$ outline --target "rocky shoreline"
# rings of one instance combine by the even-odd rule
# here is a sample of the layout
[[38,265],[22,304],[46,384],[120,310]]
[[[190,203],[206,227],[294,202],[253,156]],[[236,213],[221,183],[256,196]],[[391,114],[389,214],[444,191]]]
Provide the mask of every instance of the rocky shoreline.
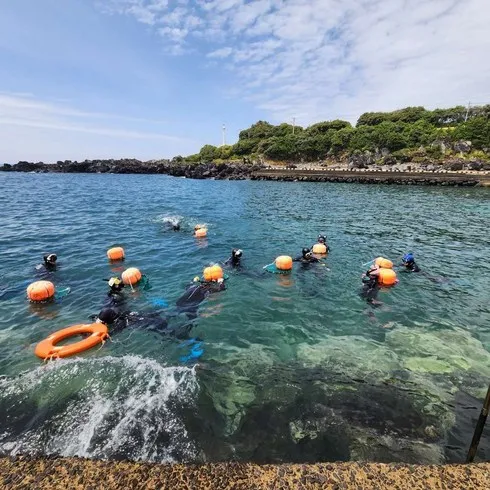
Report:
[[251,177],[252,173],[263,168],[262,165],[239,163],[223,163],[219,164],[209,163],[198,164],[165,160],[142,161],[135,159],[125,159],[111,160],[86,160],[82,162],[62,161],[51,164],[41,162],[35,163],[22,161],[13,165],[6,164],[0,167],[0,171],[36,173],[101,173],[124,174],[163,174],[172,176],[199,179],[234,180],[244,180]]
[[106,490],[119,489],[203,489],[215,490],[226,489],[260,490],[273,489],[323,489],[348,490],[352,489],[379,490],[408,489],[412,490],[451,489],[490,489],[490,464],[448,465],[421,465],[366,463],[337,463],[258,465],[249,463],[224,463],[197,465],[173,464],[160,464],[90,460],[86,459],[53,457],[34,458],[24,457],[0,458],[0,486],[4,489],[40,489],[61,490],[99,488]]
[[86,160],[82,162],[62,161],[53,164],[25,162],[20,162],[14,165],[5,164],[0,167],[0,171],[9,172],[48,173],[83,173],[142,174],[159,174],[196,179],[237,180],[258,180],[308,182],[333,182],[379,184],[418,185],[471,186],[481,186],[490,187],[490,171],[474,170],[469,167],[465,169],[460,164],[435,170],[419,166],[409,165],[386,168],[371,167],[365,168],[349,165],[312,167],[311,165],[294,165],[269,167],[263,164],[253,163],[188,163],[184,161],[156,160],[144,162],[136,159],[122,159],[120,160]]

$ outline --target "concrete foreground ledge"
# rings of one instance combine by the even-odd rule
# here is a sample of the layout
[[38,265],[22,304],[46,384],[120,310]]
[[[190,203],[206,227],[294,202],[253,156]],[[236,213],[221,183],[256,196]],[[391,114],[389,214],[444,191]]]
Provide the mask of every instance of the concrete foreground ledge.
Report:
[[198,465],[174,464],[176,465],[92,460],[77,458],[55,458],[5,457],[0,459],[0,489],[49,489],[53,490],[120,489],[183,489],[196,490],[203,489],[216,490],[227,489],[260,490],[264,489],[281,490],[324,489],[347,490],[400,490],[404,489],[417,490],[435,489],[440,490],[490,490],[490,463],[463,465],[431,465],[425,466],[398,464],[354,463],[338,463],[259,465],[247,463],[225,463]]

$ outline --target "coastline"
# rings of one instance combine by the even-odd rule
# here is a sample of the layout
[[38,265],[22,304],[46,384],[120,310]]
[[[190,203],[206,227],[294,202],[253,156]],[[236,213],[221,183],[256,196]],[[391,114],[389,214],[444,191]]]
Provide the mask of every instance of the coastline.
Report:
[[141,463],[121,461],[104,461],[79,458],[21,456],[0,458],[0,482],[3,489],[58,489],[103,488],[107,490],[120,488],[171,489],[214,489],[244,489],[329,489],[344,490],[355,489],[372,490],[397,489],[426,490],[446,488],[463,489],[490,488],[490,463],[451,465],[419,465],[347,462],[337,463],[259,465],[251,463],[224,463],[197,465]]
[[191,163],[163,160],[143,162],[135,159],[124,159],[122,160],[87,160],[83,162],[64,161],[53,164],[22,162],[17,164],[0,166],[0,171],[6,172],[41,173],[85,173],[100,174],[104,173],[121,174],[158,174],[195,179],[280,181],[309,182],[331,182],[404,185],[431,185],[477,187],[490,187],[490,171],[464,170],[427,170],[419,166],[399,167],[393,169],[377,168],[315,167],[307,165],[298,165],[293,169],[282,166],[273,167],[255,163]]

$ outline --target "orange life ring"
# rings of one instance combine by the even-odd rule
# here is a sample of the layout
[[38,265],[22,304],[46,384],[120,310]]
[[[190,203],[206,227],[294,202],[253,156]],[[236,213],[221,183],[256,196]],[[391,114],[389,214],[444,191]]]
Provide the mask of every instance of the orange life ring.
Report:
[[[43,359],[68,357],[73,355],[90,349],[103,342],[109,337],[107,326],[101,323],[95,323],[91,324],[83,324],[71,326],[54,333],[38,344],[35,349],[35,354],[39,357]],[[86,334],[92,334],[76,343],[60,346],[55,346],[59,342],[75,335]]]

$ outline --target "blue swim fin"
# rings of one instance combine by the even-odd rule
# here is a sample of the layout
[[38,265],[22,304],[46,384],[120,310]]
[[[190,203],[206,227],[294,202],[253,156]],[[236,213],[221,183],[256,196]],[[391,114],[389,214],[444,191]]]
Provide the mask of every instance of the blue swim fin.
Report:
[[167,301],[165,299],[161,298],[154,298],[152,299],[151,300],[151,304],[156,307],[167,308],[169,305]]

